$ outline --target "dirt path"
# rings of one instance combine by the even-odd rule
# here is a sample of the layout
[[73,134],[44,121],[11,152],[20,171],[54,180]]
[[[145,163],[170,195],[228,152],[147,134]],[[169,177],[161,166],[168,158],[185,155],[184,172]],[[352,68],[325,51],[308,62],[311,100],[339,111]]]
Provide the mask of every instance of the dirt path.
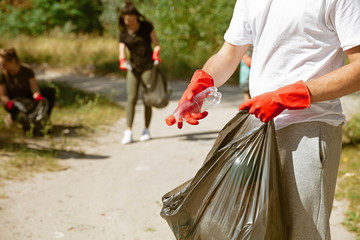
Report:
[[[138,142],[125,146],[119,144],[125,127],[125,120],[121,119],[107,132],[85,143],[84,151],[93,158],[61,160],[70,167],[67,171],[38,174],[25,182],[7,182],[2,192],[9,198],[0,199],[0,240],[22,240],[26,239],[43,240],[59,239],[92,240],[170,240],[174,238],[165,221],[159,216],[162,195],[195,175],[212,145],[217,133],[236,112],[242,98],[236,87],[226,86],[219,88],[224,97],[221,105],[211,109],[208,117],[195,127],[186,125],[181,131],[174,127],[166,127],[163,118],[172,112],[186,83],[174,82],[174,100],[163,110],[154,109],[152,124],[150,129],[153,139],[148,142]],[[51,75],[62,81],[71,81],[73,85],[93,91],[99,91],[114,95],[115,100],[121,103],[125,102],[125,83],[123,79],[113,78],[92,78]],[[354,235],[347,232],[340,223],[343,219],[344,203],[336,203],[331,221],[332,225],[333,240],[350,240],[355,239]],[[135,115],[134,138],[138,141],[143,127],[143,108],[140,100]]]

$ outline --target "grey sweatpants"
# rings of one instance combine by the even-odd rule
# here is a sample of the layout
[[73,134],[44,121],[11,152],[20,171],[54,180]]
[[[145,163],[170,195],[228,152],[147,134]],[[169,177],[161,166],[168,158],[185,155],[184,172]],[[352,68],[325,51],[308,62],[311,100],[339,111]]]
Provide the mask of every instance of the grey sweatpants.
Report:
[[329,222],[333,201],[341,152],[342,126],[335,127],[321,122],[309,122],[294,124],[276,131],[279,150],[285,181],[286,191],[288,195],[290,233],[290,240],[331,240]]

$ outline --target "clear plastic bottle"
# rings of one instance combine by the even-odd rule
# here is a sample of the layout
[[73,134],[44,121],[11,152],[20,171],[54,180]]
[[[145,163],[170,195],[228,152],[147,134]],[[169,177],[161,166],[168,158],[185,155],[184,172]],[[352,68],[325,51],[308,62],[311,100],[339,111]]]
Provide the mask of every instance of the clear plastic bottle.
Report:
[[183,122],[184,120],[184,114],[188,112],[189,113],[201,113],[208,110],[210,108],[215,105],[220,103],[222,95],[217,89],[216,87],[209,87],[195,96],[192,101],[188,101],[188,100],[185,101],[177,107],[173,114],[166,118],[166,123],[170,126],[177,122]]
[[132,71],[132,67],[130,62],[128,61],[126,61],[125,66],[126,64],[127,71]]

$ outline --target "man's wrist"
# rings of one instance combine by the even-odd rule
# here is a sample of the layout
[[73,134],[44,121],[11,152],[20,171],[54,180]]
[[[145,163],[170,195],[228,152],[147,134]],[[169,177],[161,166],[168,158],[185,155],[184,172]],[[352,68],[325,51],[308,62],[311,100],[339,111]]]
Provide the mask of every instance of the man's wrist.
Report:
[[214,86],[214,81],[211,75],[210,75],[206,72],[200,69],[198,70],[196,70],[191,80],[191,83],[204,83],[202,84],[208,87],[213,86]]

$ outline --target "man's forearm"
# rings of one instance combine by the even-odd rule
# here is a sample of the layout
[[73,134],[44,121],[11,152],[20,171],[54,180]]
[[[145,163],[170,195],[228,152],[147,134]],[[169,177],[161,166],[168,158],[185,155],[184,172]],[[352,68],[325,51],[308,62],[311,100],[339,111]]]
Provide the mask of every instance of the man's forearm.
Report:
[[224,84],[232,75],[236,69],[238,67],[242,57],[246,51],[249,45],[239,46],[235,46],[225,42],[221,49],[206,62],[202,70],[208,73],[214,80],[214,84],[216,88]]
[[319,78],[314,79],[306,82],[306,84],[310,92],[311,102],[317,102],[329,100],[337,98],[356,92],[360,90],[360,60],[351,63],[342,67]]

